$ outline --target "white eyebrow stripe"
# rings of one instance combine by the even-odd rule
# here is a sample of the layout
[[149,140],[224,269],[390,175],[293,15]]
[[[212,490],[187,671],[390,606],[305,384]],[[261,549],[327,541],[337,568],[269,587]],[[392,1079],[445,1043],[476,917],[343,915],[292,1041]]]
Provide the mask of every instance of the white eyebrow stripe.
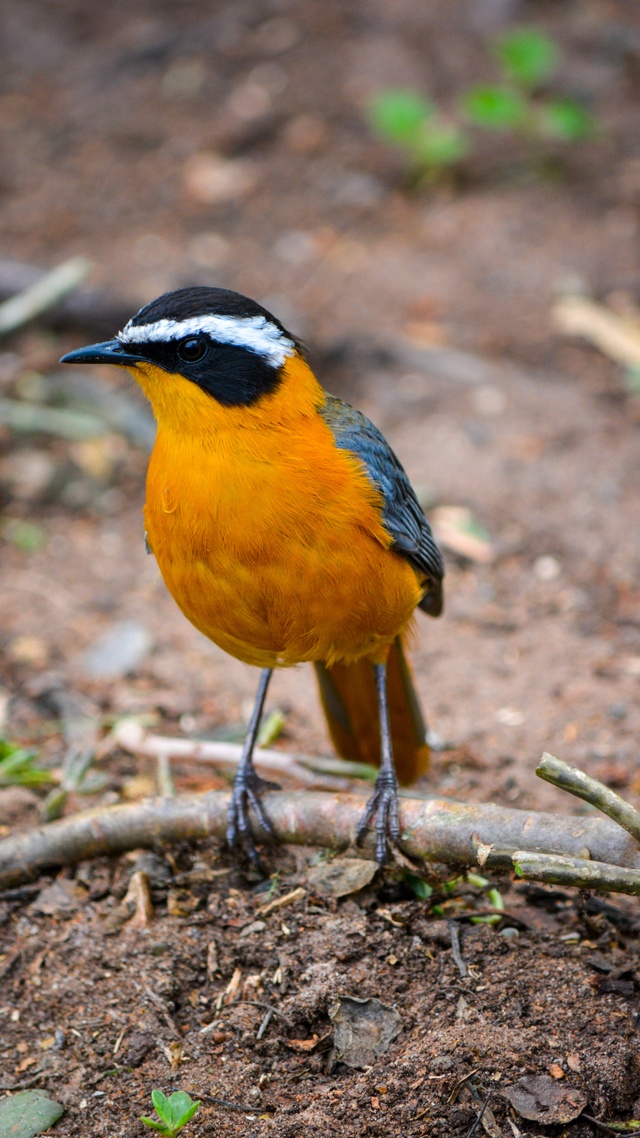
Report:
[[218,343],[239,346],[260,355],[272,366],[280,367],[286,358],[295,354],[295,344],[278,327],[263,316],[238,317],[209,314],[180,320],[162,319],[152,323],[135,325],[131,320],[117,337],[122,344],[140,344],[176,340],[205,333]]

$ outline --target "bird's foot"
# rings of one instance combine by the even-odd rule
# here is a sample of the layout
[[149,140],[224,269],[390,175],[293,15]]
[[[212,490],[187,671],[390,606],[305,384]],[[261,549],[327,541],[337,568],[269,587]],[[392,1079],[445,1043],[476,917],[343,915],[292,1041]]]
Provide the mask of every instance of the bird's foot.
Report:
[[356,836],[357,846],[362,844],[370,827],[374,815],[376,815],[376,860],[381,867],[388,858],[387,839],[394,845],[398,844],[400,837],[400,827],[397,789],[398,785],[395,775],[392,771],[382,771],[377,779],[375,790],[368,802],[364,813],[358,825]]
[[232,850],[241,844],[255,869],[262,868],[251,830],[248,807],[252,807],[262,827],[271,837],[275,839],[275,831],[261,801],[261,796],[265,791],[281,789],[278,784],[262,779],[251,769],[247,771],[239,771],[234,782],[231,799],[228,807],[226,837],[229,846]]

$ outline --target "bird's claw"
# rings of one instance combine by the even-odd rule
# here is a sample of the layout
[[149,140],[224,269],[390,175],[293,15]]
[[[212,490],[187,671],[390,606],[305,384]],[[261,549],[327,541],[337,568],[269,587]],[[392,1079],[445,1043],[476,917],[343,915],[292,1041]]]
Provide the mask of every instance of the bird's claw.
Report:
[[271,837],[275,839],[275,831],[261,801],[261,796],[265,791],[281,789],[278,784],[262,779],[253,770],[247,773],[238,773],[234,782],[231,799],[228,807],[226,837],[228,845],[232,849],[241,844],[251,862],[258,869],[262,868],[251,830],[249,815],[249,807],[253,808],[261,826]]
[[356,845],[362,845],[375,814],[376,818],[376,860],[381,867],[386,861],[388,856],[387,845],[387,838],[396,846],[400,840],[400,826],[397,787],[397,781],[393,773],[383,772],[378,776],[374,793],[369,800],[356,832]]

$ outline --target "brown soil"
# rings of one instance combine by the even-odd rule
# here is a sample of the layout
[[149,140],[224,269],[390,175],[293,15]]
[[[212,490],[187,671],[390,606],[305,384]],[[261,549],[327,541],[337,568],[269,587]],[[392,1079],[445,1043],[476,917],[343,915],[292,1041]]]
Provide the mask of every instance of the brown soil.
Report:
[[[618,368],[588,347],[563,340],[553,330],[550,311],[557,290],[578,283],[622,309],[639,294],[637,106],[640,18],[624,0],[548,3],[279,2],[40,4],[11,0],[3,6],[1,230],[5,255],[48,266],[80,252],[94,259],[92,281],[135,307],[168,288],[194,281],[219,283],[257,297],[309,342],[315,367],[328,388],[360,405],[382,429],[431,504],[466,506],[491,535],[497,555],[489,565],[448,557],[446,617],[417,625],[416,678],[432,729],[452,746],[436,755],[426,789],[464,799],[569,811],[571,806],[532,773],[541,750],[551,749],[639,801],[637,678],[640,674],[638,397],[628,394]],[[467,1134],[489,1089],[497,1134],[513,1134],[501,1088],[525,1074],[559,1074],[589,1097],[588,1113],[608,1120],[638,1117],[637,902],[610,903],[501,883],[511,917],[492,927],[461,924],[467,978],[460,977],[442,918],[484,904],[468,887],[421,902],[393,877],[357,898],[329,902],[307,887],[307,854],[268,853],[279,896],[302,884],[306,895],[250,931],[264,897],[220,852],[209,847],[149,862],[157,920],[106,935],[136,859],[80,867],[70,912],[39,913],[35,891],[0,901],[0,1086],[39,1085],[68,1106],[54,1132],[67,1135],[140,1135],[152,1088],[184,1088],[204,1099],[193,1134]],[[243,721],[256,679],[188,626],[166,593],[141,538],[146,454],[117,432],[88,445],[3,432],[0,487],[4,512],[0,617],[7,734],[41,746],[45,762],[58,767],[66,748],[51,692],[65,690],[96,718],[154,711],[163,731],[204,733]],[[599,138],[550,157],[545,178],[526,152],[497,136],[467,164],[460,179],[423,196],[403,192],[401,163],[362,127],[365,96],[384,85],[416,85],[450,108],[466,84],[491,75],[482,44],[504,21],[542,22],[566,48],[560,87],[589,93],[603,126]],[[369,1071],[330,1064],[330,1006],[338,994],[379,997],[401,1012],[403,1031]],[[60,355],[87,335],[69,329],[24,331],[0,357],[1,394],[35,398]],[[329,746],[307,668],[276,676],[270,699],[287,712],[283,749],[327,752]],[[106,629],[126,618],[144,623],[154,645],[131,677],[88,680],[82,655]],[[111,779],[106,800],[137,793],[154,768],[117,752],[101,765]],[[36,798],[13,790],[2,801],[4,831],[36,820]],[[424,343],[471,355],[452,379],[419,350]],[[29,554],[9,539],[18,520],[38,525],[42,547]],[[175,771],[178,790],[223,785],[186,764]],[[555,1130],[511,1116],[522,1132],[593,1134],[584,1119]],[[237,998],[271,1004],[279,1012],[257,1040],[265,1010]],[[134,401],[126,378],[96,377]],[[242,970],[234,1002],[219,1001],[237,969]],[[208,945],[217,949],[217,969],[207,973]]]

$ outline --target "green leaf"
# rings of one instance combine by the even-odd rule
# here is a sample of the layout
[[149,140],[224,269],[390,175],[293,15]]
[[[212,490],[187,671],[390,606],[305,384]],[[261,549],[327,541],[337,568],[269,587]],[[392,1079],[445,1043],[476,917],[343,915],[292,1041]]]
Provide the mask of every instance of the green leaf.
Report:
[[188,1093],[180,1091],[175,1092],[168,1098],[158,1089],[152,1091],[152,1103],[162,1123],[157,1123],[145,1116],[141,1116],[141,1121],[147,1125],[161,1132],[168,1138],[174,1138],[178,1133],[195,1114],[200,1105],[200,1100],[193,1101]]
[[279,738],[286,724],[286,715],[278,708],[274,708],[264,720],[261,725],[258,735],[257,742],[258,746],[263,747],[268,747]]
[[520,93],[500,86],[477,86],[464,94],[461,101],[462,110],[472,122],[487,129],[500,130],[516,129],[522,125],[526,117],[527,107],[526,101]]
[[419,94],[410,90],[387,90],[377,95],[370,101],[368,109],[370,122],[375,133],[386,141],[404,144],[411,143],[422,126],[435,112],[435,106]]
[[500,892],[497,888],[493,888],[488,891],[488,898],[493,908],[502,911],[505,909],[504,900]]
[[518,28],[497,38],[493,44],[494,51],[507,77],[520,86],[529,89],[536,88],[549,77],[556,67],[559,57],[559,48],[555,41],[537,28]]
[[159,1116],[166,1124],[170,1121],[169,1110],[169,1101],[162,1091],[154,1089],[151,1095],[153,1105]]
[[433,894],[433,888],[421,878],[412,874],[406,874],[406,883],[418,899],[422,900],[426,900]]
[[456,126],[441,121],[425,123],[416,138],[412,148],[413,159],[416,165],[437,168],[455,164],[468,153],[469,145],[468,140],[462,131]]
[[547,136],[565,141],[582,140],[591,136],[594,131],[594,118],[587,110],[574,100],[568,98],[550,101],[541,111],[541,129]]
[[472,871],[467,871],[466,876],[467,883],[480,888],[484,888],[489,885],[489,879],[479,874]]
[[147,1126],[160,1132],[164,1135],[168,1135],[170,1133],[164,1123],[156,1121],[146,1116],[140,1116],[140,1120]]
[[20,748],[6,740],[0,739],[0,786],[18,785],[33,786],[48,784],[56,781],[50,770],[35,765],[37,752]]
[[37,1090],[24,1090],[4,1099],[0,1104],[0,1135],[10,1138],[31,1138],[49,1129],[64,1114],[64,1107]]
[[7,518],[2,521],[0,528],[1,536],[11,544],[25,553],[34,553],[40,550],[45,544],[47,537],[45,529],[40,525],[14,518]]

